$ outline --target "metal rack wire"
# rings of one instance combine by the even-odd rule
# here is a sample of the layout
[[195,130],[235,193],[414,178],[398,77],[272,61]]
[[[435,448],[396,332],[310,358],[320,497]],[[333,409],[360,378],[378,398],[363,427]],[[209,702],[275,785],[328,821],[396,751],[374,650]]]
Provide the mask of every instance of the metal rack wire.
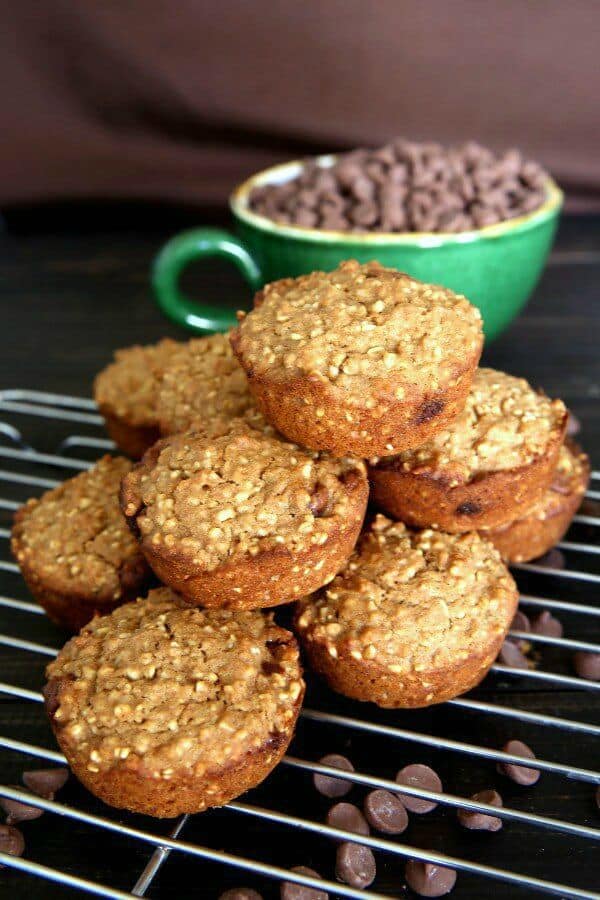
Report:
[[[329,891],[334,896],[375,899],[390,896],[308,876],[244,856],[217,850],[183,839],[188,816],[178,819],[167,836],[133,826],[65,804],[37,797],[15,787],[0,786],[0,795],[139,842],[152,849],[147,863],[129,892],[25,859],[0,854],[0,864],[104,898],[143,897],[169,855],[174,853],[216,862],[278,881],[285,880]],[[374,851],[443,865],[538,892],[573,898],[599,898],[600,893],[488,865],[460,857],[422,849],[394,839],[358,835],[308,819],[242,801],[231,802],[226,809],[239,816],[301,830],[333,841],[348,840],[368,846]],[[0,510],[12,513],[28,495],[57,485],[61,481],[39,473],[51,468],[63,478],[90,467],[91,461],[70,454],[75,451],[95,454],[114,448],[103,436],[69,434],[58,443],[53,453],[35,451],[12,422],[0,422],[5,445],[0,447],[0,482],[23,497],[0,497]],[[362,719],[306,707],[300,716],[307,722],[443,750],[495,762],[522,762],[521,758],[493,748],[370,720],[368,707],[361,705]],[[97,429],[103,424],[92,400],[34,391],[0,391],[0,416],[29,416]],[[554,831],[589,841],[591,853],[600,838],[600,828],[508,807],[499,808],[451,794],[403,786],[403,793],[433,800],[446,806],[487,813],[541,831]],[[475,716],[492,716],[568,732],[590,741],[600,737],[600,725],[507,705],[462,697],[444,704],[445,710],[459,710]],[[497,663],[492,667],[493,677],[526,679],[533,685],[546,684],[598,694],[600,683],[540,668],[517,669]],[[295,771],[333,775],[370,789],[398,790],[396,782],[362,771],[346,772],[289,754],[282,764]],[[579,602],[523,593],[522,606],[568,613],[585,618],[591,633],[600,609],[591,601]],[[600,574],[593,571],[525,564],[513,567],[518,571],[588,585],[600,584]],[[563,762],[540,758],[526,764],[564,778],[600,785],[600,772]],[[514,631],[512,637],[563,651],[600,652],[600,645],[590,640],[575,640]],[[62,754],[7,736],[0,736],[0,749],[55,763],[65,763]],[[0,646],[43,657],[53,657],[58,648],[8,634],[0,634]],[[568,539],[558,545],[561,550],[591,560],[600,553],[600,545]],[[35,616],[44,612],[37,604],[2,593],[0,607]],[[42,693],[0,681],[0,694],[40,704]],[[19,569],[8,557],[9,528],[0,528],[0,571],[15,575]],[[593,528],[600,526],[600,516],[579,514],[574,522]],[[587,498],[600,501],[600,490],[589,490]],[[600,480],[600,472],[593,472],[593,480]]]

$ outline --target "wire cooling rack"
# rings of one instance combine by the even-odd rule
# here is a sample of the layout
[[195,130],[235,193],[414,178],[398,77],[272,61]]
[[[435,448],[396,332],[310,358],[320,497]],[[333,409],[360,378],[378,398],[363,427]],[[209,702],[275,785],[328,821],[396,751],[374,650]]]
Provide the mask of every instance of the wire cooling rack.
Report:
[[[504,882],[507,897],[552,894],[567,898],[599,898],[597,861],[600,821],[593,800],[600,771],[543,755],[530,764],[557,781],[551,815],[533,810],[536,789],[516,795],[501,809],[459,795],[402,786],[403,793],[438,801],[440,811],[461,808],[488,813],[504,819],[505,858],[523,858],[523,844],[529,845],[535,862],[553,834],[561,839],[551,850],[564,856],[561,882],[486,862],[495,855],[465,831],[453,842],[460,852],[449,853],[426,848],[409,838],[414,826],[398,839],[359,835],[322,824],[317,807],[323,798],[292,804],[298,813],[280,810],[281,792],[258,792],[271,802],[259,806],[244,799],[198,817],[183,816],[161,832],[159,823],[100,807],[82,790],[75,805],[32,797],[18,787],[0,786],[1,796],[26,802],[78,825],[89,826],[148,849],[147,863],[132,876],[128,891],[76,874],[83,854],[74,852],[64,870],[26,858],[16,858],[0,853],[0,864],[80,892],[111,898],[154,896],[163,867],[203,862],[221,866],[223,887],[196,890],[194,896],[217,897],[221,889],[248,880],[269,896],[277,896],[277,883],[285,880],[329,891],[330,896],[374,899],[405,894],[401,864],[407,857],[454,868],[460,873],[453,896],[461,900],[461,872],[478,877],[476,891],[471,881],[470,898]],[[485,689],[429,710],[424,718],[333,698],[302,710],[299,728],[309,727],[321,742],[315,758],[331,751],[332,733],[346,744],[353,739],[366,741],[368,768],[385,753],[396,757],[400,745],[408,762],[430,753],[449,758],[450,771],[464,771],[465,766],[488,766],[481,788],[490,786],[494,764],[523,761],[494,747],[491,740],[503,729],[504,738],[517,737],[552,750],[556,745],[576,751],[600,739],[598,684],[573,676],[566,661],[574,651],[600,652],[600,645],[588,639],[598,634],[600,606],[594,603],[600,579],[597,563],[600,547],[594,540],[600,517],[583,513],[576,516],[568,539],[558,545],[570,564],[560,569],[529,563],[513,567],[519,580],[543,582],[551,596],[523,592],[521,602],[526,611],[547,609],[566,617],[586,640],[513,632],[513,637],[529,641],[543,657],[536,667],[524,671],[496,663],[484,684],[493,683],[494,695],[507,702],[485,700]],[[89,467],[97,455],[115,446],[101,435],[102,420],[91,400],[33,391],[0,390],[1,435],[0,508],[7,526],[0,529],[0,571],[13,588],[19,573],[8,551],[10,515],[27,497],[55,486],[63,479]],[[275,833],[270,826],[296,840],[299,832],[333,848],[339,839],[362,843],[375,851],[379,864],[385,857],[396,870],[366,891],[296,873],[261,851]],[[284,770],[305,781],[295,789],[305,796],[309,773],[332,774],[364,789],[398,789],[393,779],[366,771],[361,764],[354,773],[333,769],[296,754],[311,743],[296,738],[281,766],[266,784]],[[229,851],[183,837],[195,822],[209,816],[233,816],[224,833],[237,836]],[[552,705],[543,689],[588,692],[587,721],[560,716],[540,705],[539,698]],[[65,763],[60,753],[8,735],[0,737],[0,748],[29,765],[36,758],[50,764]],[[2,632],[0,646],[43,661],[54,656],[58,647]],[[36,603],[14,597],[8,587],[0,598],[6,616],[38,617],[44,613]],[[36,421],[38,434],[45,419],[44,444],[50,440],[54,452],[35,451],[20,431],[24,416]],[[42,705],[42,693],[29,687],[1,682],[1,695]],[[446,736],[456,731],[455,716],[476,719],[479,741],[470,742]],[[586,822],[571,821],[569,809],[574,788],[579,789],[578,809]],[[244,848],[244,834],[258,825],[262,839]],[[587,499],[600,500],[600,490],[589,490]],[[327,696],[324,687],[314,691],[317,700]],[[555,654],[551,668],[546,667],[546,653]],[[100,869],[110,882],[110,865]],[[597,744],[587,759],[597,760]],[[563,599],[570,586],[576,597]],[[296,858],[289,866],[310,861]],[[76,427],[87,434],[71,434]]]

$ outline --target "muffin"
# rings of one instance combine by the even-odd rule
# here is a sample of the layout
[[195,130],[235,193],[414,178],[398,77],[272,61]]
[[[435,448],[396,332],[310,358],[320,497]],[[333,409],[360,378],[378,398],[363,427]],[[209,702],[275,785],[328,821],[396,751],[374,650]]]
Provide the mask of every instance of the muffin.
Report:
[[39,499],[31,499],[16,512],[12,532],[11,548],[29,589],[55,623],[73,631],[79,630],[96,614],[106,614],[120,604],[136,597],[151,583],[151,572],[119,508],[119,488],[122,477],[132,469],[132,463],[124,458],[106,456],[90,469],[68,480]]
[[162,371],[181,344],[169,339],[165,339],[154,345],[129,347],[115,352],[115,361],[98,374],[94,383],[94,397],[101,413],[104,417],[107,431],[120,450],[136,460],[160,437],[157,415],[157,393]]
[[551,484],[525,515],[505,525],[482,531],[482,535],[492,542],[505,561],[512,563],[529,561],[543,555],[562,539],[580,505],[590,479],[590,460],[576,443],[568,439],[560,449],[558,461]]
[[236,421],[228,432],[212,438],[203,433],[177,434],[158,442],[123,480],[120,506],[138,537],[143,554],[161,581],[184,595],[190,603],[207,607],[260,608],[288,602],[325,584],[345,564],[355,544],[364,516],[369,491],[363,462],[350,459],[337,459],[304,450]]
[[259,612],[207,611],[189,607],[167,587],[151,591],[147,598],[118,608],[109,617],[97,618],[71,639],[47,667],[46,706],[56,738],[73,772],[90,791],[110,805],[158,817],[170,817],[221,805],[261,782],[281,759],[292,737],[304,690],[297,643],[291,633],[275,625],[270,617]]
[[327,587],[297,603],[294,626],[312,666],[323,675],[333,689],[349,697],[392,708],[415,708],[443,702],[467,691],[481,681],[499,652],[517,607],[519,592],[495,548],[477,533],[455,535],[429,530],[411,532],[405,525],[378,514],[362,536],[346,568]]
[[533,390],[525,380],[488,368],[477,369],[465,407],[451,424],[422,446],[395,456],[372,461],[369,469],[373,502],[390,515],[415,527],[436,527],[449,532],[461,532],[504,525],[526,514],[551,482],[566,429],[567,412],[561,400],[552,400]]
[[466,299],[445,288],[424,284],[402,273],[373,262],[362,265],[349,260],[334,270],[280,280],[266,286],[256,297],[254,310],[240,314],[240,323],[231,335],[233,349],[248,377],[250,389],[265,418],[286,437],[314,450],[326,450],[336,455],[385,456],[421,445],[453,420],[463,407],[483,345],[481,314]]
[[218,333],[205,337],[194,339],[181,346],[172,357],[163,374],[157,400],[157,412],[162,436],[185,431],[210,429],[213,420],[221,419],[226,421],[242,416],[254,406],[245,374],[235,359],[227,335]]

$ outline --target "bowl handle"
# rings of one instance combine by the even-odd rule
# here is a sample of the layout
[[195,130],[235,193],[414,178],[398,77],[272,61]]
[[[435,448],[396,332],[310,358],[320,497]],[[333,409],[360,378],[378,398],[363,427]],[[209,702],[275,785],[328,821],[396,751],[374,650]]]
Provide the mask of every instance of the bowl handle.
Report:
[[177,235],[166,243],[153,262],[151,278],[156,300],[162,311],[174,322],[191,330],[200,332],[223,331],[235,325],[235,319],[230,310],[187,297],[179,288],[179,278],[184,268],[192,261],[215,256],[229,259],[236,265],[253,290],[260,288],[263,283],[259,267],[244,244],[234,235],[224,230],[206,227],[186,231]]

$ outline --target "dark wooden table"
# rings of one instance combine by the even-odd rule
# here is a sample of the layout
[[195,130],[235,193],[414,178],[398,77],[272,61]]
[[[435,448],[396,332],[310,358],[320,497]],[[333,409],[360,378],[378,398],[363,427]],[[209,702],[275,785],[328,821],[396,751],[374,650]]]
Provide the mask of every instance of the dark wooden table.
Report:
[[[102,232],[107,216],[91,217],[76,210],[57,233],[49,215],[35,232],[26,216],[16,219],[17,227],[0,237],[2,329],[0,333],[0,388],[21,387],[88,396],[94,374],[108,361],[114,347],[184,335],[162,317],[151,299],[148,278],[149,263],[176,220],[150,211],[129,228]],[[531,303],[510,331],[485,351],[484,363],[522,375],[564,400],[583,422],[582,440],[598,467],[600,458],[600,305],[597,299],[600,276],[600,218],[564,220],[552,259]],[[521,789],[497,775],[491,762],[404,741],[375,737],[303,721],[291,750],[295,755],[314,760],[326,752],[347,752],[362,771],[390,778],[407,762],[424,761],[437,767],[448,791],[466,796],[483,787],[498,786],[507,805],[600,828],[591,785],[544,773],[537,788]],[[600,863],[589,842],[511,822],[497,835],[469,833],[458,828],[453,810],[440,807],[434,814],[413,818],[403,842],[591,889],[600,887]],[[540,757],[598,769],[598,742],[566,732],[443,707],[410,714],[378,711],[329,695],[321,685],[311,682],[308,701],[312,706],[491,747],[500,747],[510,736],[528,740]],[[150,846],[49,814],[24,825],[27,858],[130,891],[152,852]],[[221,810],[195,817],[186,827],[185,839],[287,867],[307,863],[332,878],[333,845],[326,839]],[[147,896],[216,898],[225,887],[237,884],[255,885],[268,899],[279,896],[275,883],[175,853],[164,863]],[[600,723],[598,694],[538,686],[527,680],[490,677],[474,696],[558,716]],[[282,766],[267,783],[246,797],[245,801],[322,821],[327,805],[310,787],[310,776]],[[0,733],[41,746],[55,746],[38,704],[1,697]],[[248,304],[248,292],[235,271],[216,263],[199,268],[188,277],[188,289],[236,307]],[[38,656],[0,647],[0,680],[38,690],[42,684],[43,662]],[[0,631],[56,646],[65,638],[44,619],[0,609]],[[7,870],[0,874],[0,896],[21,898],[72,897],[72,890]],[[165,833],[166,825],[108,810],[72,781],[59,799],[127,824]],[[453,897],[480,898],[491,889],[499,900],[532,896],[532,891],[462,873]],[[520,579],[528,592],[596,602],[597,591],[544,575]],[[405,896],[402,859],[382,854],[374,890],[393,896]],[[57,445],[57,427],[44,421],[2,416],[17,425],[36,448],[52,452]],[[3,782],[19,782],[25,758],[1,750]],[[581,617],[564,616],[567,635],[591,640],[600,638]],[[543,668],[570,673],[566,654],[543,653]],[[0,591],[24,599],[28,596],[16,577],[5,575]],[[365,793],[355,786],[351,800]]]

